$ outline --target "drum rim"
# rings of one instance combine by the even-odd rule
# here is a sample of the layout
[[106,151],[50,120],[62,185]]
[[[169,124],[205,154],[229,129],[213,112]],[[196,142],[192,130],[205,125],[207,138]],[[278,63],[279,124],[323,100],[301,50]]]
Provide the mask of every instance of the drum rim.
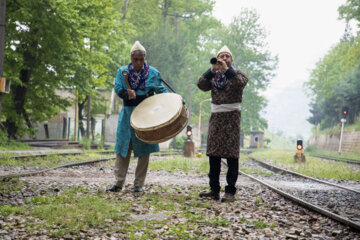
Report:
[[[155,127],[148,127],[144,128],[134,127],[130,116],[130,124],[135,130],[146,131],[152,130],[156,130],[163,127],[163,126],[168,125],[174,122],[180,115],[183,108],[185,107],[183,103],[182,106],[176,114],[168,121]],[[183,100],[182,96],[178,94],[175,95],[178,95],[180,97],[181,101]],[[186,108],[185,109],[186,111]]]
[[137,135],[135,131],[135,133],[136,137],[142,141],[149,144],[156,144],[167,141],[168,140],[179,134],[185,127],[188,123],[189,119],[189,114],[188,110],[185,109],[186,113],[186,120],[180,129],[181,130],[179,130],[172,134],[161,139],[157,140],[150,141],[148,140],[144,140]]

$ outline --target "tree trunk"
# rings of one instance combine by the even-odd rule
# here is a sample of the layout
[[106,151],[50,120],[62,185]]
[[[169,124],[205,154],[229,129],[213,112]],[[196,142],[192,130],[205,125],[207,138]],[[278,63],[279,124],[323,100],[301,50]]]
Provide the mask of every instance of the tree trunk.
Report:
[[163,9],[162,14],[164,18],[164,24],[166,30],[167,19],[168,11],[168,10],[170,6],[171,1],[169,0],[164,0],[164,5]]
[[79,101],[78,105],[78,109],[79,123],[79,128],[81,136],[82,137],[86,136],[85,135],[85,130],[83,124],[83,116],[82,111],[84,107],[84,105],[87,100],[86,98],[84,101],[80,103]]
[[129,4],[129,1],[131,0],[123,0],[123,5],[121,9],[121,11],[123,14],[122,20],[125,20],[126,18],[127,9]]
[[88,95],[87,108],[87,121],[86,132],[86,136],[89,140],[90,136],[90,126],[91,110],[91,97],[92,96]]
[[[32,128],[31,123],[28,117],[24,108],[26,91],[27,84],[29,83],[31,74],[31,70],[24,69],[20,71],[20,79],[23,84],[24,85],[12,85],[12,91],[11,89],[16,114],[19,115],[23,115],[26,121],[27,125],[30,129]],[[16,135],[18,128],[14,120],[8,118],[6,121],[5,125],[6,125],[9,138],[17,139]]]

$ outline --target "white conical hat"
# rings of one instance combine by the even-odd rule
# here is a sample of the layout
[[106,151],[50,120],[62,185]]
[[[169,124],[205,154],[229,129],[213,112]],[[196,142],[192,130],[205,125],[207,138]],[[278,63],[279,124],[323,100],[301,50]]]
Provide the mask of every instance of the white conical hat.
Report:
[[217,57],[220,53],[225,52],[229,53],[232,57],[232,54],[228,47],[225,45],[219,50],[218,54],[217,52]]
[[141,45],[139,41],[136,41],[132,47],[131,49],[131,53],[130,51],[131,55],[134,51],[140,50],[145,52],[146,54],[146,52],[145,48]]

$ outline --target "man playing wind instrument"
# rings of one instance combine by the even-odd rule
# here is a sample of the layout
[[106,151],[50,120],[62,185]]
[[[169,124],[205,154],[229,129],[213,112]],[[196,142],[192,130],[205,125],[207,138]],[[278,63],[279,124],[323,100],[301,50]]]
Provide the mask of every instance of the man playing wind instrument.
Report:
[[241,111],[241,106],[243,90],[247,84],[248,80],[245,74],[239,70],[235,70],[232,65],[233,61],[232,54],[226,45],[218,52],[216,60],[212,62],[211,68],[204,73],[200,78],[197,84],[200,89],[204,91],[211,91],[211,116],[209,122],[209,126],[207,142],[207,156],[209,156],[210,171],[209,172],[209,182],[211,190],[208,192],[201,192],[199,197],[208,197],[216,200],[220,199],[219,193],[221,188],[219,180],[221,167],[221,158],[226,158],[228,165],[228,171],[226,176],[227,184],[225,188],[225,193],[221,200],[222,202],[230,201],[234,201],[234,196],[236,192],[235,184],[237,180],[238,174],[240,147],[240,133]]
[[146,52],[145,48],[137,40],[132,47],[130,53],[131,61],[129,65],[122,67],[118,69],[115,81],[115,91],[118,96],[123,99],[124,105],[119,115],[117,128],[115,152],[116,152],[116,159],[114,172],[116,180],[115,184],[109,187],[106,191],[119,192],[123,188],[125,181],[129,165],[132,149],[134,153],[134,157],[138,157],[137,167],[135,171],[134,192],[142,192],[148,167],[150,153],[159,151],[159,145],[146,143],[138,139],[135,135],[134,129],[130,126],[130,118],[131,114],[137,105],[146,98],[157,93],[169,92],[163,85],[161,81],[161,76],[159,71],[145,62]]

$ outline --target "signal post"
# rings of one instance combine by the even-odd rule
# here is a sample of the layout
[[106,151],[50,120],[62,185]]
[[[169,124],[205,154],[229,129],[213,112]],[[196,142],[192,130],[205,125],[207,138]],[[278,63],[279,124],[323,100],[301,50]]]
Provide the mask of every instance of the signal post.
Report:
[[306,161],[305,154],[304,156],[303,141],[301,140],[297,140],[297,146],[296,155],[295,153],[294,158],[295,162],[297,162],[301,163]]
[[186,132],[187,138],[184,142],[184,156],[187,157],[194,157],[195,149],[195,145],[191,138],[192,134],[192,128],[189,124],[187,127],[187,131]]
[[341,149],[342,143],[343,133],[344,125],[346,121],[346,117],[349,111],[348,107],[346,106],[342,108],[342,115],[343,117],[341,119],[341,125],[340,138],[339,145],[338,154],[341,155]]

